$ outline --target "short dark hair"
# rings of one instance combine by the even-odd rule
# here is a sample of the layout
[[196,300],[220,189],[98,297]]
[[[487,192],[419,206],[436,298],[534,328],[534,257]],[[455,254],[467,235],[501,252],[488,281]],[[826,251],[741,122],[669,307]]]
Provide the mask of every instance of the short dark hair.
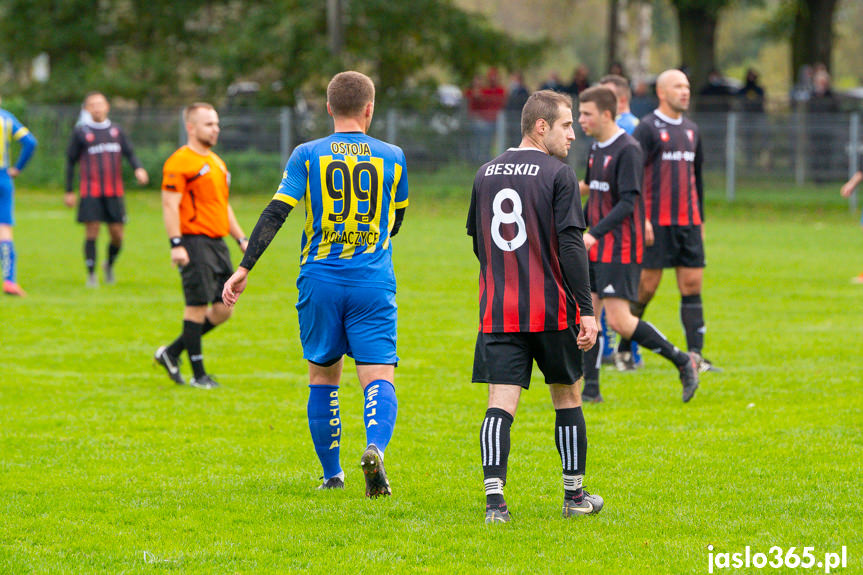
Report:
[[594,102],[600,113],[608,111],[613,119],[617,114],[617,98],[613,90],[604,86],[594,86],[583,91],[579,96],[579,102],[582,103]]
[[92,91],[90,91],[86,93],[83,99],[83,103],[86,103],[88,99],[89,99],[94,96],[101,96],[107,100],[107,97],[103,92],[96,90]]
[[632,94],[630,85],[627,79],[622,76],[614,74],[610,74],[601,78],[599,82],[600,85],[610,84],[614,86],[615,93],[618,95],[625,95],[627,100],[631,100]]
[[375,90],[373,81],[366,75],[356,71],[346,71],[335,75],[327,86],[327,101],[333,114],[339,116],[355,116],[361,114],[368,103],[374,102]]
[[537,120],[544,119],[551,127],[559,116],[559,106],[563,105],[571,109],[572,107],[572,98],[567,94],[550,90],[540,90],[532,94],[526,102],[522,110],[521,123],[522,136],[529,134],[534,128]]
[[196,110],[200,109],[204,109],[215,110],[214,105],[204,102],[196,102],[187,106],[183,111],[183,117],[184,123],[188,123],[192,115]]

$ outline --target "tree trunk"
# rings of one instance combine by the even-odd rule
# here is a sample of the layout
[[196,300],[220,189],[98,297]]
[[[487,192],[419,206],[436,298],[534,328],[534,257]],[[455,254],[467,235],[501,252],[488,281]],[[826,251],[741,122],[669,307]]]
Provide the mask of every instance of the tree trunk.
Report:
[[834,37],[833,32],[833,21],[837,0],[799,0],[797,7],[791,41],[792,53],[792,66],[793,82],[802,66],[823,63],[830,71],[832,66],[832,53]]
[[638,12],[638,39],[637,56],[633,59],[633,63],[630,67],[632,78],[639,82],[645,80],[650,67],[650,42],[652,35],[652,17],[653,7],[651,2],[647,1],[643,1],[639,3]]
[[718,14],[714,11],[700,7],[688,6],[678,8],[678,21],[679,25],[681,65],[687,65],[692,92],[696,94],[706,82],[710,70],[715,67],[715,39],[718,20]]
[[618,37],[619,33],[618,28],[618,12],[619,8],[618,4],[618,0],[608,0],[609,9],[608,20],[608,67],[619,58],[617,51],[618,45]]

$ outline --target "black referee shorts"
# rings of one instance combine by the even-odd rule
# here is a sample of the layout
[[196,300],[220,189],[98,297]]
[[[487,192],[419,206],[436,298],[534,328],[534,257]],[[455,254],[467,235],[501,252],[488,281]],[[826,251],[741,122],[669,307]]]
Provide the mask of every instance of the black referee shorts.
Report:
[[704,248],[702,237],[702,226],[654,226],[654,244],[650,246],[645,246],[642,267],[648,269],[658,269],[675,267],[704,268],[706,264]]
[[233,273],[233,269],[228,248],[222,238],[213,238],[203,235],[183,235],[182,244],[187,250],[189,257],[189,263],[180,269],[186,306],[200,306],[221,301],[224,284]]
[[577,347],[577,330],[571,326],[565,330],[555,331],[511,333],[479,333],[476,342],[472,382],[519,385],[525,389],[529,388],[534,359],[544,375],[546,384],[573,384],[582,377],[583,352]]
[[124,199],[123,197],[85,197],[79,199],[77,218],[78,223],[94,222],[117,223],[126,223],[126,213]]

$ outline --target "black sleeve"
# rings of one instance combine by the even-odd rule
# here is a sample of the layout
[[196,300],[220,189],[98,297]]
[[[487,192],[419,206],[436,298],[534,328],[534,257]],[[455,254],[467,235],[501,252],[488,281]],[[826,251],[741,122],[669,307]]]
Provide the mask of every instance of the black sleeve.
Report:
[[75,164],[77,163],[81,153],[82,147],[80,138],[78,136],[78,130],[73,130],[71,139],[67,148],[66,177],[66,185],[65,190],[68,192],[74,191],[74,180]]
[[123,130],[119,130],[119,138],[121,147],[121,151],[125,158],[127,159],[134,169],[137,169],[143,167],[141,163],[135,154],[134,149],[131,143],[127,138]]
[[583,231],[587,227],[585,222],[584,213],[580,201],[580,196],[577,179],[573,170],[568,166],[564,166],[555,174],[552,204],[556,229],[559,235],[567,227],[576,227]]
[[406,208],[398,208],[395,212],[394,224],[390,233],[390,238],[394,237],[398,232],[400,228],[403,221]]
[[642,161],[646,163],[652,158],[654,152],[655,144],[651,130],[647,122],[640,122],[636,127],[632,135],[639,142],[643,154]]
[[622,193],[619,201],[609,213],[595,226],[588,231],[594,237],[598,238],[614,229],[617,226],[628,216],[634,212],[635,200],[637,196],[637,191],[629,190]]
[[572,292],[583,316],[594,316],[590,290],[588,260],[588,254],[583,242],[581,230],[575,227],[569,227],[559,233],[559,243],[560,263],[563,274],[564,280]]
[[476,182],[475,182],[471,193],[471,197],[468,215],[466,225],[467,233],[472,239],[473,250],[476,256],[479,257],[479,251],[476,226]]
[[272,200],[263,211],[252,233],[242,260],[239,266],[251,270],[272,241],[291,211],[292,207],[281,200]]
[[698,205],[702,223],[704,220],[704,186],[702,172],[703,156],[703,152],[700,134],[699,133],[694,160],[694,166],[695,182],[698,199]]

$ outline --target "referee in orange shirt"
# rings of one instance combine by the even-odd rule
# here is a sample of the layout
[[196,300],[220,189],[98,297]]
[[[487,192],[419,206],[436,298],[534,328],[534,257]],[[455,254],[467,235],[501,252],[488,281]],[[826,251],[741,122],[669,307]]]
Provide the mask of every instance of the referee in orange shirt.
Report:
[[224,282],[234,273],[229,251],[222,237],[231,234],[244,253],[248,242],[228,201],[230,178],[225,162],[210,149],[216,144],[220,130],[218,114],[211,104],[195,102],[182,112],[188,137],[187,143],[168,158],[163,169],[162,195],[163,215],[171,249],[171,262],[180,269],[185,300],[182,334],[172,343],[158,348],[153,359],[167,371],[171,380],[178,384],[186,383],[179,370],[179,358],[183,350],[187,351],[193,372],[189,385],[204,389],[216,388],[218,384],[204,369],[201,339],[203,335],[228,319],[233,311],[223,304],[221,296]]

